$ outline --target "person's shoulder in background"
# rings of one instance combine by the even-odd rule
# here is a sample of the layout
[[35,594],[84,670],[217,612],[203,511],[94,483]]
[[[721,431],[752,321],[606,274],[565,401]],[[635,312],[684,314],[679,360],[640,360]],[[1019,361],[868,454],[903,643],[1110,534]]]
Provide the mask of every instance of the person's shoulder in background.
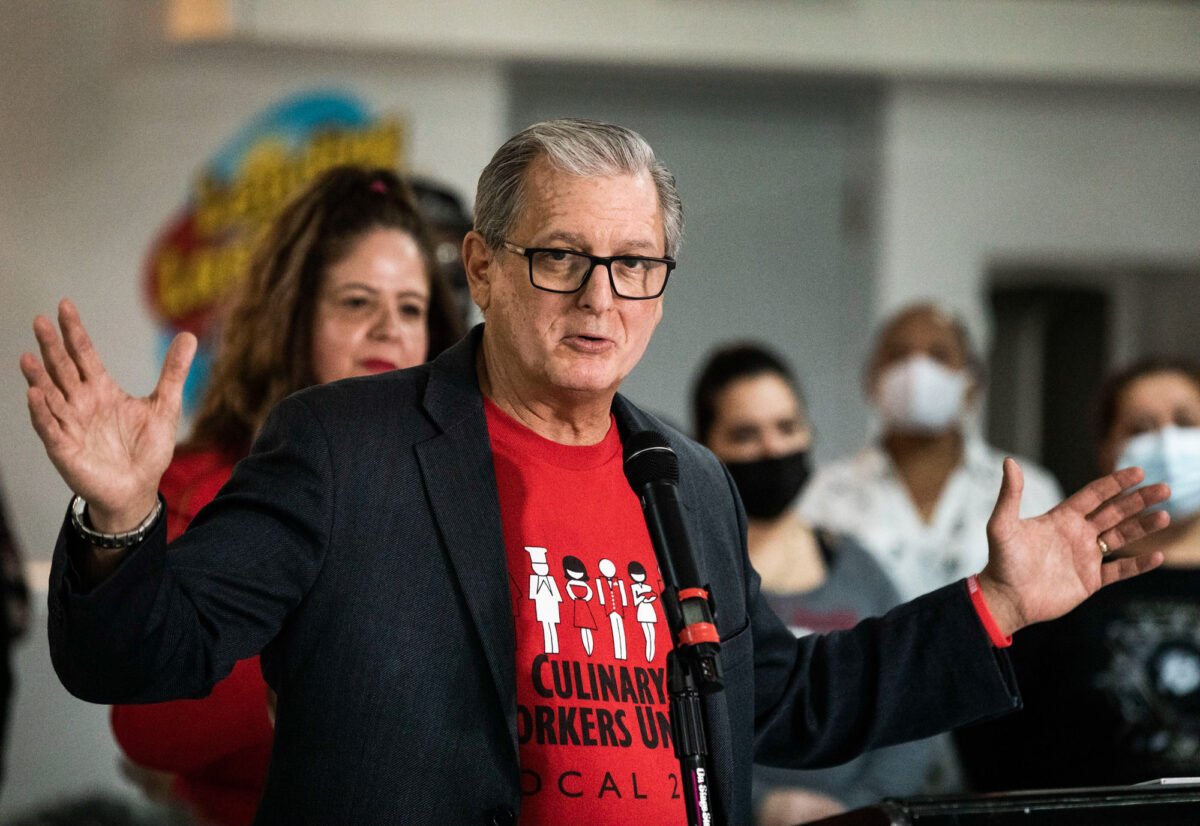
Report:
[[994,489],[998,492],[1002,474],[1003,460],[1007,457],[1013,458],[1023,470],[1024,488],[1021,500],[1021,517],[1027,517],[1041,514],[1058,504],[1064,497],[1060,484],[1051,472],[1030,458],[1004,452],[978,439],[968,440],[966,459],[969,472],[994,482]]
[[882,450],[872,444],[840,459],[819,466],[803,490],[798,506],[799,515],[813,525],[825,527],[840,533],[849,532],[871,508],[874,483],[887,472],[887,462]]
[[0,650],[10,641],[24,637],[28,631],[30,622],[30,594],[25,574],[24,560],[14,535],[8,527],[6,508],[2,496],[0,496],[0,604]]
[[867,615],[875,616],[883,614],[901,602],[900,596],[890,578],[872,555],[858,541],[848,534],[822,529],[819,533],[823,546],[829,551],[827,561],[832,576],[841,581],[852,583],[855,590],[864,601]]

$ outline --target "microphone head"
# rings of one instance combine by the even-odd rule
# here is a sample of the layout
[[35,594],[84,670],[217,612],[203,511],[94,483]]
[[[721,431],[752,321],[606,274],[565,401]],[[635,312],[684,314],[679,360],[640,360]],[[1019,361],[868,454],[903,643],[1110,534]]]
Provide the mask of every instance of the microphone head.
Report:
[[677,484],[679,479],[678,458],[663,435],[655,431],[648,430],[632,434],[623,446],[624,472],[629,483],[636,493],[648,484],[658,482]]

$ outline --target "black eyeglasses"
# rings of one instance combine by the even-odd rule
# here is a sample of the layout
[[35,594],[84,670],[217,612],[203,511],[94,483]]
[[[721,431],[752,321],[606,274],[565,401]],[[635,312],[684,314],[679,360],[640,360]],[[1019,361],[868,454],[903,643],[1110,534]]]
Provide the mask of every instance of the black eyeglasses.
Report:
[[525,248],[503,240],[503,245],[508,251],[528,258],[530,281],[535,288],[554,293],[573,293],[581,289],[597,265],[607,269],[613,293],[619,297],[635,300],[653,299],[661,295],[665,289],[668,278],[676,263],[674,259],[626,255],[600,257],[577,251],[554,248]]

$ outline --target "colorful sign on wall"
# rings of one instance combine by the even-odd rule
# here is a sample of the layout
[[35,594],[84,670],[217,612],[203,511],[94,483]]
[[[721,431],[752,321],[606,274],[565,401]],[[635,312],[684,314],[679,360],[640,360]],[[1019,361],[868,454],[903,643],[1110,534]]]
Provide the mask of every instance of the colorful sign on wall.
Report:
[[143,277],[144,293],[149,309],[162,326],[159,359],[176,333],[187,330],[196,334],[201,344],[184,392],[185,410],[192,410],[203,392],[219,337],[222,310],[245,271],[257,236],[292,195],[328,167],[348,163],[404,169],[406,158],[406,137],[402,122],[396,117],[372,115],[367,106],[352,95],[338,92],[308,92],[285,99],[256,116],[234,135],[195,175],[183,207],[170,219],[146,256]]

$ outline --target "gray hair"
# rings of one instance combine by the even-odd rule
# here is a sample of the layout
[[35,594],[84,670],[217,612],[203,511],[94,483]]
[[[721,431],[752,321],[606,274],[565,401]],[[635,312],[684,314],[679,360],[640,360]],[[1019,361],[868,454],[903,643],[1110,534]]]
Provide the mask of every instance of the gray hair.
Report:
[[672,173],[657,159],[648,143],[636,132],[616,125],[587,120],[561,119],[533,124],[507,141],[497,151],[480,176],[476,193],[475,228],[493,250],[503,242],[525,206],[526,171],[535,160],[544,156],[556,169],[578,176],[600,176],[648,172],[655,184],[663,228],[666,256],[674,258],[682,242],[683,226],[682,206]]

